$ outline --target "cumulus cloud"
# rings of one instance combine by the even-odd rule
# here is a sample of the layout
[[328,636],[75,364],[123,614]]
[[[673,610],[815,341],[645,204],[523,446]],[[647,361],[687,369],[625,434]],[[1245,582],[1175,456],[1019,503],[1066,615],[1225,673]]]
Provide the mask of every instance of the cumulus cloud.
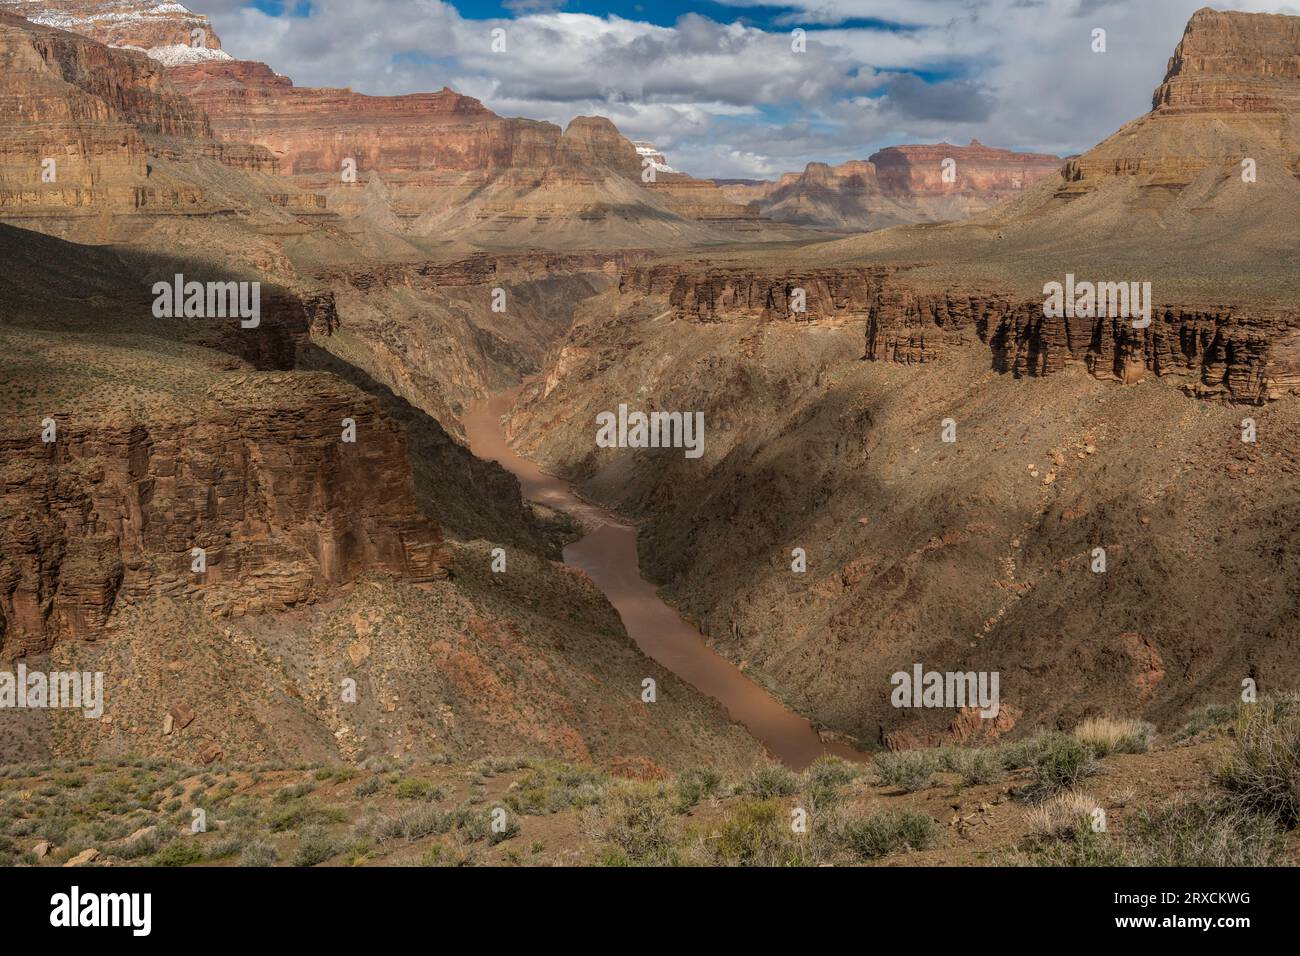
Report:
[[[749,25],[764,5],[750,0],[723,0],[736,11],[736,23],[687,14],[668,26],[622,18],[566,12],[562,0],[510,0],[512,19],[467,19],[443,0],[312,0],[309,16],[272,15],[232,0],[199,1],[234,56],[265,61],[301,85],[348,86],[369,93],[392,94],[453,87],[505,115],[521,115],[565,124],[575,115],[606,114],[631,138],[654,141],[677,167],[700,176],[767,177],[815,161],[842,162],[894,143],[978,139],[990,144],[1065,154],[1085,150],[1145,110],[1187,19],[1205,0],[811,0],[783,0],[769,8],[791,11],[768,30]],[[1300,13],[1293,2],[1233,0],[1232,9]],[[1095,27],[1107,30],[1107,53],[1093,53],[1090,45]],[[806,27],[806,51],[792,50],[791,29]],[[506,51],[493,52],[492,30],[505,29]]]

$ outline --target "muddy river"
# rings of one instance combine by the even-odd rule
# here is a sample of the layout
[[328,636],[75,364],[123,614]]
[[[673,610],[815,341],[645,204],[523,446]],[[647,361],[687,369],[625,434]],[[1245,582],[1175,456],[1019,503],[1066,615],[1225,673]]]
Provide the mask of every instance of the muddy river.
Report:
[[745,726],[773,757],[796,769],[802,769],[822,754],[829,753],[856,760],[866,759],[846,744],[823,742],[810,723],[781,704],[730,662],[712,650],[697,629],[659,598],[655,587],[640,575],[636,529],[605,509],[581,499],[567,482],[543,472],[537,465],[515,453],[506,443],[503,422],[516,397],[517,389],[471,406],[463,420],[472,451],[480,458],[494,459],[518,478],[526,498],[569,513],[582,524],[587,534],[563,550],[565,563],[586,573],[617,610],[630,636],[644,653],[706,695],[720,702],[735,720]]

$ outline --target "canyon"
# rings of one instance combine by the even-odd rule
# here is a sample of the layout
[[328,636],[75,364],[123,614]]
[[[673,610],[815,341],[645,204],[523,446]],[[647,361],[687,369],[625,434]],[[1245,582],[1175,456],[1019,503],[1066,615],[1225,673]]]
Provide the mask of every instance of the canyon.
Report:
[[[5,4],[0,14],[0,205],[3,468],[0,472],[0,655],[106,672],[111,722],[26,718],[0,733],[6,759],[156,754],[193,762],[540,754],[650,778],[700,765],[748,767],[767,751],[799,767],[817,755],[1012,738],[1110,713],[1175,725],[1190,706],[1235,695],[1244,675],[1274,689],[1296,683],[1294,540],[1300,348],[1294,226],[1300,207],[1295,18],[1200,11],[1193,16],[1146,114],[1075,158],[946,144],[889,147],[842,166],[813,164],[774,183],[706,181],[675,171],[665,155],[597,116],[556,124],[502,116],[452,89],[394,97],[298,86],[266,64],[233,58],[202,15],[121,0],[112,19],[73,3]],[[889,675],[923,661],[942,672],[998,671],[1003,704],[996,720],[890,706]],[[262,323],[154,318],[148,289],[180,272],[200,280],[265,282]],[[1068,274],[1152,283],[1152,323],[1043,313],[1044,285]],[[709,437],[699,458],[670,449],[598,447],[597,415],[620,406],[703,415]],[[197,710],[184,732],[158,733],[165,711]],[[657,632],[685,641],[687,664],[654,643]],[[339,699],[344,678],[363,691],[358,708]],[[1106,574],[1088,569],[1096,547],[1110,556]],[[1257,424],[1261,442],[1241,441],[1243,417]],[[661,690],[653,705],[640,698],[647,677]]]
[[[512,423],[513,446],[596,501],[641,522],[640,566],[715,646],[802,713],[862,746],[905,746],[969,732],[947,714],[892,709],[886,676],[921,659],[945,671],[1000,671],[1004,710],[993,733],[1021,733],[1026,726],[1069,726],[1095,712],[1122,712],[1170,722],[1199,699],[1230,694],[1243,674],[1286,688],[1299,678],[1289,613],[1295,581],[1273,573],[1295,527],[1296,341],[1295,219],[1300,212],[1293,92],[1295,20],[1201,10],[1193,16],[1146,115],[1004,203],[957,222],[885,230],[773,253],[720,250],[649,258],[577,310],[572,330],[551,350],[550,373],[524,392]],[[641,407],[702,410],[710,433],[704,459],[690,464],[650,451],[596,450],[581,423],[635,395]],[[1119,319],[1045,315],[1046,287],[1068,274],[1150,282],[1155,306],[1147,328]],[[1097,546],[1124,566],[1093,574],[1086,560]],[[1268,423],[1268,442],[1242,441],[1243,420]],[[808,552],[807,579],[789,568],[792,548]],[[1259,176],[1242,177],[1246,157]]]

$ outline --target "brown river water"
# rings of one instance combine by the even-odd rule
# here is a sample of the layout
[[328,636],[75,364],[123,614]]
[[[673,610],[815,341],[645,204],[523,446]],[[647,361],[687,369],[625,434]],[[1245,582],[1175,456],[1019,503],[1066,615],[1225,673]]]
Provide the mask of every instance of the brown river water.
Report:
[[808,721],[787,708],[730,662],[711,649],[698,630],[658,597],[656,588],[640,575],[636,529],[606,509],[579,498],[569,483],[543,472],[537,465],[515,453],[506,442],[503,421],[519,392],[515,389],[471,405],[462,420],[472,452],[480,458],[495,460],[518,478],[524,497],[569,514],[581,523],[587,534],[563,550],[565,564],[583,570],[615,607],[633,641],[648,656],[726,708],[732,718],[744,725],[772,756],[795,769],[802,769],[822,754],[832,754],[852,760],[866,760],[866,756],[843,743],[823,741]]

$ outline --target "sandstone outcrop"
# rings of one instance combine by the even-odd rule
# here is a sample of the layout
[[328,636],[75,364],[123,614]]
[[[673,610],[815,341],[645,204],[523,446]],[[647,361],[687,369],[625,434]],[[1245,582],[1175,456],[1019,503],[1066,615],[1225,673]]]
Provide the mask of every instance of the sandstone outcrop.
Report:
[[[0,440],[5,464],[0,472],[0,613],[4,655],[38,652],[60,639],[93,640],[101,633],[116,604],[164,595],[198,600],[217,615],[280,609],[314,601],[332,587],[377,569],[414,582],[432,580],[444,574],[438,527],[416,511],[402,431],[380,415],[376,401],[326,374],[249,374],[223,377],[211,385],[200,403],[167,420],[82,422],[76,415],[63,416],[58,442],[8,430]],[[345,418],[355,422],[356,442],[342,441]],[[195,570],[195,548],[205,549],[203,570]]]
[[1154,93],[1152,108],[1158,113],[1219,112],[1275,113],[1300,110],[1300,18],[1278,15],[1246,15],[1203,8],[1193,15],[1169,63],[1165,79]]
[[[345,89],[298,87],[265,64],[245,60],[193,63],[168,70],[171,81],[210,116],[216,135],[225,141],[261,143],[270,149],[287,175],[319,177],[320,186],[340,183],[344,159],[353,161],[360,178],[370,169],[387,175],[424,172],[432,175],[500,168],[531,168],[556,162],[561,130],[551,124],[500,118],[477,101],[444,87],[440,92],[402,96],[370,96]],[[594,151],[590,134],[571,144],[574,153]]]
[[133,209],[154,201],[182,201],[180,195],[158,196],[149,179],[146,133],[172,137],[203,137],[209,134],[205,115],[169,85],[159,64],[141,54],[114,50],[76,35],[35,25],[0,11],[0,112],[9,118],[0,130],[0,208],[6,212],[47,207],[82,207],[94,204]]
[[939,361],[952,349],[979,342],[989,349],[992,368],[1020,376],[1041,376],[1059,371],[1071,362],[1082,362],[1097,378],[1132,383],[1149,374],[1168,379],[1193,394],[1256,404],[1300,391],[1300,318],[1284,309],[1224,305],[1153,305],[1150,327],[1134,328],[1132,319],[1046,317],[1042,299],[1025,300],[1008,293],[960,289],[935,292],[912,289],[902,266],[886,265],[799,270],[726,268],[698,269],[676,264],[635,265],[622,273],[618,289],[623,296],[662,296],[677,319],[700,322],[788,321],[817,323],[855,321],[865,323],[865,359],[913,364]]
[[626,295],[664,295],[678,319],[708,322],[750,319],[802,322],[866,317],[878,295],[882,279],[892,271],[889,267],[839,270],[777,271],[710,269],[695,271],[674,265],[648,265],[628,269],[620,279],[620,292]]
[[1019,375],[1045,375],[1061,370],[1068,362],[1083,361],[1095,377],[1131,383],[1149,374],[1172,380],[1193,394],[1255,404],[1296,392],[1300,383],[1300,319],[1284,311],[1227,306],[1153,306],[1150,327],[1134,328],[1132,319],[1045,317],[1042,300],[1023,302],[1004,295],[969,293],[924,294],[886,288],[868,316],[866,354],[867,358],[911,363],[937,360],[945,349],[977,338],[991,349],[994,369]]

